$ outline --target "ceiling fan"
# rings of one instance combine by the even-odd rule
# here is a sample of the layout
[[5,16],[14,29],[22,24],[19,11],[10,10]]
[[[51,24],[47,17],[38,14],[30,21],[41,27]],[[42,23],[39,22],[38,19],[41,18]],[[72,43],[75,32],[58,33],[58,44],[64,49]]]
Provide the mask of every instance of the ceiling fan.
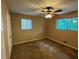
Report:
[[54,16],[59,15],[56,13],[61,12],[62,12],[62,9],[56,9],[50,6],[44,8],[42,10],[40,10],[46,14],[45,17],[46,18],[52,18],[52,16]]
[[[40,7],[34,8],[35,7],[31,8],[29,8],[25,9],[27,8],[21,9],[15,10],[19,12],[19,11],[26,12],[26,14],[30,13],[33,14],[41,16],[45,16],[45,18],[52,18],[50,17],[60,15],[56,13],[62,12],[62,9],[52,8],[54,7],[48,6],[46,7],[42,7],[38,8]],[[36,13],[37,13],[38,14],[36,14]]]

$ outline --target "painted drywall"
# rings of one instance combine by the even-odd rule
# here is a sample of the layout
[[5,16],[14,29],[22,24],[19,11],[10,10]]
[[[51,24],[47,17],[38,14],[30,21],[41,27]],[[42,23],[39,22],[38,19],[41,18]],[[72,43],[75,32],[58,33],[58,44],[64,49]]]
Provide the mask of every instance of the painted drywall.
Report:
[[10,37],[11,35],[11,28],[10,24],[11,26],[10,21],[10,16],[9,11],[7,5],[6,1],[7,2],[6,0],[2,0],[2,6],[1,4],[2,10],[2,14],[1,15],[2,19],[1,17],[2,23],[4,25],[0,25],[2,26],[1,37],[2,37],[1,40],[2,41],[1,44],[2,44],[1,47],[2,50],[0,51],[2,51],[1,56],[5,56],[1,58],[2,59],[2,58],[5,59],[9,59],[11,54],[12,45],[12,41]]
[[68,42],[64,44],[67,44],[75,48],[79,48],[77,47],[78,45],[78,31],[74,31],[66,30],[57,30],[55,29],[56,23],[55,23],[57,19],[69,18],[78,17],[78,12],[76,11],[77,12],[73,12],[59,16],[55,16],[51,19],[47,20],[46,25],[47,26],[46,30],[47,34],[46,32],[47,35],[46,36],[53,39],[54,40],[59,42],[64,43],[64,41]]
[[[21,14],[15,13],[11,13],[11,18],[12,28],[12,32],[13,44],[17,44],[21,42],[25,42],[30,41],[41,39],[45,37],[45,19],[41,17],[31,16],[29,16]],[[22,18],[29,19],[33,20],[32,21],[32,29],[30,30],[22,30],[21,27],[21,20]]]
[[3,22],[1,18],[1,59],[6,59],[6,51],[4,38],[4,33],[3,26]]

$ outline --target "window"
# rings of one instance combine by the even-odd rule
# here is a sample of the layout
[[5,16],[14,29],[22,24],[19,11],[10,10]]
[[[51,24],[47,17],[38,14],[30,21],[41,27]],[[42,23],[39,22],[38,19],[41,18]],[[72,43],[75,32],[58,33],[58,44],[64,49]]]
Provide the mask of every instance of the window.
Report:
[[77,31],[78,29],[78,18],[69,18],[67,19],[60,19],[56,20],[56,29],[59,30],[72,30]]
[[21,29],[23,30],[32,29],[32,20],[30,19],[21,19]]
[[66,19],[60,19],[56,21],[56,29],[61,30],[67,30],[67,24],[66,26],[67,22]]
[[78,18],[69,18],[68,21],[68,30],[72,30],[77,31],[78,29]]

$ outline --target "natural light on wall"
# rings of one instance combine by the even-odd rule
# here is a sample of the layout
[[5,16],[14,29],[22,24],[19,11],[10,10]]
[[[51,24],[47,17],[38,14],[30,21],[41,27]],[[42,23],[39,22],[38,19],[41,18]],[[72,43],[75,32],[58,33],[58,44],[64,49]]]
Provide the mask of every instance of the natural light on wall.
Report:
[[32,29],[32,20],[30,19],[21,19],[21,29],[23,30]]

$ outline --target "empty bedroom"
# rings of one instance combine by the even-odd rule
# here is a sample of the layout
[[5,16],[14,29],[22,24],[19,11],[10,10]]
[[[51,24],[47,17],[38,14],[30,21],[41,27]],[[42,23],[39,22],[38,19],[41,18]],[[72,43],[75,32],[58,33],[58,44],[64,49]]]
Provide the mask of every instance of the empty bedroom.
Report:
[[1,9],[1,20],[2,24],[1,31],[1,41],[2,46],[1,44],[2,53],[1,51],[2,58],[0,59],[78,59],[78,0],[2,0]]

